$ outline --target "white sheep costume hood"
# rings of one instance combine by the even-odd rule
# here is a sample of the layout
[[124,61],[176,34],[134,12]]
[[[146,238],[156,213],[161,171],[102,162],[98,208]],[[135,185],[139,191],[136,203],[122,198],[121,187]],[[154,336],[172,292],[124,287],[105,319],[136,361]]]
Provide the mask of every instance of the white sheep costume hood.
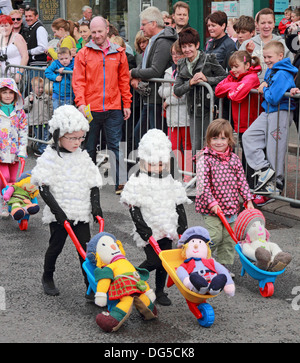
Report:
[[170,155],[172,148],[171,143],[166,134],[162,131],[158,129],[150,129],[142,138],[139,144],[138,151],[138,157],[143,160],[147,163],[152,164],[157,164],[161,161],[164,163],[169,163],[170,159]]
[[89,124],[87,120],[79,110],[75,107],[71,105],[65,105],[60,107],[55,110],[51,119],[48,124],[49,124],[49,130],[52,135],[56,129],[60,129],[59,136],[61,138],[64,134],[82,130],[86,132],[89,130]]
[[[73,152],[60,152],[60,154],[49,144],[45,151],[37,161],[36,165],[33,169],[31,179],[32,183],[41,187],[45,185],[49,186],[51,192],[59,205],[67,215],[68,219],[74,221],[75,225],[79,221],[88,223],[92,221],[90,194],[92,187],[101,187],[102,183],[101,175],[98,168],[93,162],[88,153],[79,148]],[[81,130],[88,131],[89,127],[88,122],[78,109],[73,106],[66,105],[56,109],[52,118],[49,122],[50,132],[52,133],[59,128],[60,132],[59,137],[61,137],[66,133],[70,133]],[[50,210],[50,208],[46,205],[43,212],[43,223],[50,223],[56,221],[55,217]]]
[[[176,206],[185,203],[189,204],[193,202],[187,197],[185,189],[179,181],[174,180],[170,173],[166,177],[160,178],[151,176],[142,171],[136,174],[132,174],[121,193],[120,202],[126,206],[134,206],[139,207],[146,223],[152,229],[153,237],[157,240],[167,237],[176,242],[178,239],[177,227],[178,229],[178,215],[176,211]],[[138,150],[138,155],[141,160],[145,160],[148,163],[157,163],[161,161],[164,163],[168,163],[170,159],[171,149],[171,144],[168,138],[162,131],[155,129],[150,129],[143,137],[140,142]],[[138,247],[144,247],[147,243],[138,234],[133,224],[133,238]]]

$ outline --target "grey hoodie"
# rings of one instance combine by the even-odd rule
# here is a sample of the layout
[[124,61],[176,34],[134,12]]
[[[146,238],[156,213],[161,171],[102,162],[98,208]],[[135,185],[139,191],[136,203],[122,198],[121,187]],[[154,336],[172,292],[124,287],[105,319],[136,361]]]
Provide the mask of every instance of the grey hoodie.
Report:
[[[171,52],[171,45],[176,41],[178,36],[176,30],[170,27],[165,27],[162,31],[158,36],[152,43],[147,57],[146,68],[142,69],[142,64],[132,70],[131,74],[133,78],[140,78],[145,81],[146,81],[152,78],[163,78],[165,70],[170,67],[172,63]],[[150,83],[151,91],[149,102],[154,104],[155,98],[155,83]],[[157,103],[161,103],[161,99],[156,91],[156,99]],[[159,88],[160,84],[157,84],[156,90]]]
[[[263,42],[259,34],[252,38],[242,43],[242,44],[239,49],[240,51],[242,50],[246,50],[246,46],[251,40],[255,43],[255,48],[252,54],[252,56],[257,56],[260,60],[260,64],[262,68],[262,71],[258,76],[261,83],[264,79],[264,76],[267,69],[267,67],[264,61],[263,54],[263,48],[265,44]],[[273,34],[272,36],[272,40],[280,41],[284,46],[285,48],[285,57],[290,57],[292,63],[294,56],[293,55],[286,46],[285,44],[285,40],[280,36]]]

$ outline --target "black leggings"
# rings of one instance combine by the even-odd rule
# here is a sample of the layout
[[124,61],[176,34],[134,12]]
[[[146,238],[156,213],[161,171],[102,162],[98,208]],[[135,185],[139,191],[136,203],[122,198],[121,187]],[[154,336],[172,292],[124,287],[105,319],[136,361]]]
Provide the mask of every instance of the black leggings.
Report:
[[[138,267],[147,269],[150,272],[154,270],[156,270],[155,280],[156,288],[156,292],[160,292],[163,291],[165,284],[167,276],[167,273],[162,265],[162,261],[161,260],[150,244],[146,245],[144,249],[147,259]],[[172,249],[172,240],[171,240],[167,238],[163,238],[163,239],[157,241],[161,250],[165,250]]]
[[[50,225],[50,232],[51,234],[49,242],[49,246],[46,252],[44,262],[44,276],[47,280],[47,278],[52,278],[55,268],[56,261],[58,257],[62,251],[68,234],[65,228],[60,224],[56,222],[52,222]],[[78,222],[76,225],[71,224],[73,230],[84,251],[86,251],[86,245],[91,239],[89,223]],[[85,283],[88,287],[88,283],[85,271],[83,270],[82,265],[84,261],[80,254],[78,252],[81,267],[84,278]]]

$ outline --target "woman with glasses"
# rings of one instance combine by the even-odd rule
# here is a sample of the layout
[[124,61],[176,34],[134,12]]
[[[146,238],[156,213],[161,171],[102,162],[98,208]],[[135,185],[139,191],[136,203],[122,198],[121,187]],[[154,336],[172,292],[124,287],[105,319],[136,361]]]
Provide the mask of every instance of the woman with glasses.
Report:
[[23,35],[24,30],[25,26],[25,20],[23,20],[23,15],[21,11],[16,9],[17,10],[12,10],[9,15],[12,19],[13,23],[13,33],[18,33],[22,35]]
[[12,67],[7,70],[7,74],[5,74],[5,70],[7,65],[11,64],[23,66],[27,65],[29,59],[27,45],[22,35],[13,32],[13,22],[12,18],[8,15],[0,15],[0,51],[1,73],[1,77],[13,77],[17,83],[21,81],[23,73],[23,68],[16,68]]

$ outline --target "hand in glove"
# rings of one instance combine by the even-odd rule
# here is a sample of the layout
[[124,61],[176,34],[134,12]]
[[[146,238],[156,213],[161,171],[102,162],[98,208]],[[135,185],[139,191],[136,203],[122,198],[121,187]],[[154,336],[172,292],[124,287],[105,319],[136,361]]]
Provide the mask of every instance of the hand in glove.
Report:
[[95,297],[95,304],[101,307],[105,307],[107,304],[107,294],[102,292],[96,292]]
[[132,207],[131,206],[130,211],[131,216],[136,228],[136,230],[140,236],[144,241],[148,241],[148,240],[152,235],[152,230],[146,223],[143,218],[140,208],[136,207]]

